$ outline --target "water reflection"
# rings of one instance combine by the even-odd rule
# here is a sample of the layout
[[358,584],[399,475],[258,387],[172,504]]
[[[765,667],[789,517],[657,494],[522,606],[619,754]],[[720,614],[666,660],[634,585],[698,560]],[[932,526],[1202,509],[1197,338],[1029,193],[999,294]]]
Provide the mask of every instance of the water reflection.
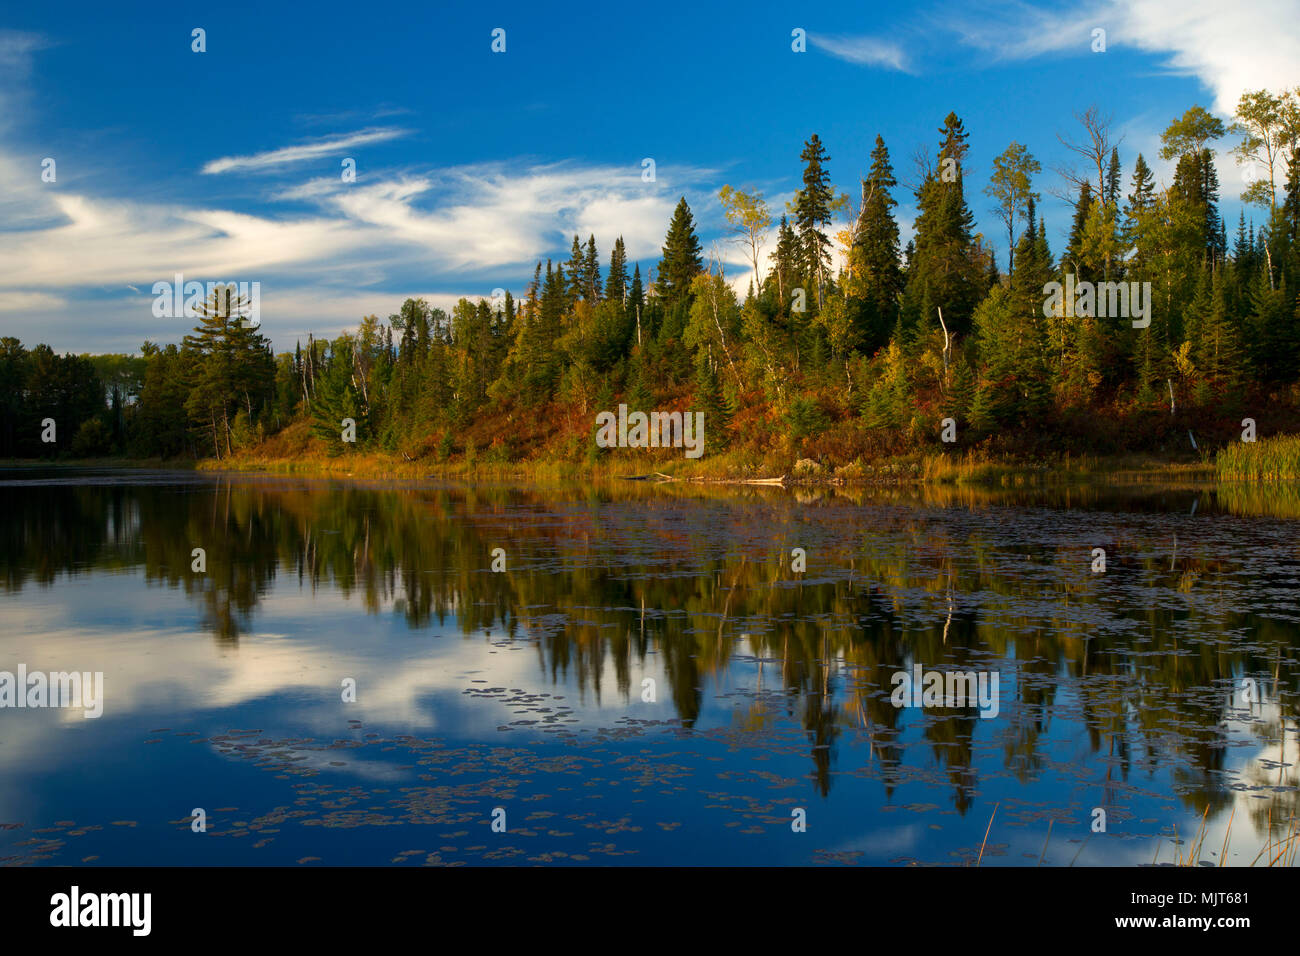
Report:
[[[353,716],[385,730],[486,745],[491,754],[523,734],[560,742],[663,736],[688,743],[684,774],[701,777],[710,745],[725,745],[718,790],[697,790],[717,807],[744,801],[755,828],[789,832],[789,813],[755,795],[769,753],[781,767],[767,783],[825,803],[818,839],[775,851],[783,861],[964,862],[978,844],[994,800],[1003,806],[983,862],[1036,861],[1048,820],[1065,836],[1044,862],[1150,862],[1159,834],[1206,822],[1205,859],[1215,861],[1231,818],[1233,863],[1294,831],[1299,567],[1295,489],[1190,486],[993,491],[961,488],[809,489],[667,486],[387,487],[271,479],[89,474],[47,482],[29,472],[0,482],[2,661],[105,670],[113,709],[152,715],[200,710],[247,727],[276,722],[328,736]],[[975,707],[899,709],[890,702],[893,674],[913,666],[999,673],[1002,698],[998,719],[982,721]],[[255,758],[327,775],[335,762],[362,780],[406,779],[434,745],[375,734],[403,759],[374,753],[338,762],[319,748],[274,737]],[[53,771],[73,773],[65,718],[0,713],[0,763],[16,773],[41,745],[54,747]],[[744,862],[735,845],[703,843],[694,862]],[[359,681],[358,710],[337,707],[340,674]],[[42,815],[0,795],[0,822]],[[1109,841],[1090,830],[1094,807],[1106,810]],[[677,813],[689,827],[703,812],[689,801]],[[491,571],[493,548],[505,549],[506,572]],[[1090,568],[1096,547],[1108,554],[1104,575]],[[792,548],[807,552],[806,571],[791,569]],[[194,548],[204,549],[206,572],[192,571]],[[216,748],[248,757],[252,742]],[[913,814],[924,827],[888,818]]]

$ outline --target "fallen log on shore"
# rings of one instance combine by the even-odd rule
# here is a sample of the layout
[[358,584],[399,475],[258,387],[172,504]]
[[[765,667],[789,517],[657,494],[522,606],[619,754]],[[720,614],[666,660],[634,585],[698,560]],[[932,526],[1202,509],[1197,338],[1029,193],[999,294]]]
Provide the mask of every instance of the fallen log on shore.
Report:
[[628,476],[620,476],[622,480],[637,481],[652,481],[656,483],[676,482],[685,483],[747,484],[752,485],[785,485],[786,475],[774,478],[746,479],[712,478],[698,477],[682,478],[671,476],[660,472],[656,472],[648,475]]

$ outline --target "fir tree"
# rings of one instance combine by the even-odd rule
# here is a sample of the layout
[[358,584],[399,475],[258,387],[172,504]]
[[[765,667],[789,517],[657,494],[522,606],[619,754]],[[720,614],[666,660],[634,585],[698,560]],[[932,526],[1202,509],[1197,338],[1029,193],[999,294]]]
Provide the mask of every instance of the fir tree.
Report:
[[1119,202],[1121,186],[1121,167],[1117,148],[1113,148],[1111,154],[1106,177],[1106,187],[1104,199],[1105,204],[1117,210],[1119,206]]
[[703,269],[700,243],[695,232],[694,220],[684,195],[676,206],[662,250],[663,256],[660,263],[656,285],[656,292],[667,308],[671,308],[684,302],[689,302],[691,282]]
[[797,237],[788,223],[786,216],[782,216],[779,224],[777,245],[770,257],[774,265],[766,281],[776,283],[779,302],[784,305],[798,279],[799,274]]
[[638,262],[634,267],[634,272],[627,299],[627,308],[634,322],[636,344],[640,345],[642,341],[642,315],[645,304],[645,299],[640,271]]
[[793,200],[793,209],[800,247],[801,270],[804,278],[812,284],[818,309],[823,301],[830,262],[830,240],[823,230],[831,222],[834,197],[825,165],[829,158],[818,136],[814,133],[805,144],[799,158],[804,162],[803,185]]
[[584,258],[582,282],[583,288],[582,294],[585,299],[593,304],[599,301],[600,295],[601,278],[596,243],[593,234],[588,239]]
[[1063,264],[1063,268],[1067,268],[1075,274],[1077,282],[1090,281],[1095,277],[1085,261],[1085,238],[1087,223],[1092,213],[1093,201],[1091,182],[1084,180],[1080,186]]
[[620,306],[624,304],[627,295],[628,277],[626,267],[627,258],[623,239],[620,235],[616,240],[611,255],[609,269],[605,283],[604,298],[617,302]]
[[951,112],[945,120],[939,156],[939,168],[927,175],[917,190],[918,215],[915,222],[916,235],[913,251],[908,261],[903,314],[899,321],[912,337],[938,327],[937,308],[943,308],[946,325],[950,331],[963,335],[970,327],[974,307],[986,290],[984,257],[977,254],[972,238],[973,216],[964,197],[962,162],[966,153],[966,133],[960,120]]
[[570,259],[567,264],[568,270],[568,279],[565,288],[567,302],[565,311],[569,311],[585,294],[585,278],[586,256],[576,233],[573,237]]
[[871,158],[871,166],[863,185],[863,205],[854,233],[849,258],[849,283],[846,291],[849,297],[861,300],[864,344],[871,353],[886,341],[897,320],[898,300],[903,288],[903,279],[899,257],[899,230],[892,211],[896,203],[889,191],[896,183],[883,137],[877,135]]

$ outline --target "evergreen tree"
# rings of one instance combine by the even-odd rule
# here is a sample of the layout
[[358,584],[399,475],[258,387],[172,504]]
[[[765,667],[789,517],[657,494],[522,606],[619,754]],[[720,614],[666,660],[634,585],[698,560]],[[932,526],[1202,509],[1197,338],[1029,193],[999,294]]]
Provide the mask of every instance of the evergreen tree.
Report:
[[1288,236],[1293,250],[1300,250],[1300,149],[1294,149],[1287,165],[1286,197],[1281,206]]
[[1088,220],[1091,216],[1094,203],[1091,184],[1088,180],[1084,180],[1080,187],[1062,268],[1075,274],[1077,282],[1095,280],[1095,274],[1086,259],[1085,239]]
[[724,449],[728,443],[728,411],[721,387],[715,362],[703,352],[696,364],[695,391],[694,399],[687,413],[704,412],[706,451]]
[[575,233],[568,263],[567,282],[564,286],[567,300],[565,311],[571,311],[574,306],[585,295],[585,277],[586,255]]
[[367,443],[371,430],[366,407],[354,380],[355,344],[351,336],[344,334],[333,342],[312,402],[312,433],[326,443],[332,455],[347,449],[349,444],[344,441],[344,422],[351,420],[357,445]]
[[774,265],[767,279],[768,283],[775,282],[777,287],[778,300],[783,307],[790,295],[790,291],[799,281],[799,262],[798,241],[793,229],[789,225],[786,216],[782,216],[778,229],[778,239],[776,248],[770,257]]
[[1198,245],[1207,262],[1212,265],[1219,263],[1225,255],[1222,224],[1217,210],[1219,184],[1211,150],[1204,148],[1198,151],[1184,154],[1178,160],[1171,192],[1176,199],[1194,212],[1197,223]]
[[623,239],[621,236],[616,239],[610,259],[609,271],[606,277],[604,295],[605,299],[617,302],[621,307],[624,303],[627,295],[628,277],[626,267],[627,258]]
[[667,308],[689,302],[691,283],[694,277],[703,270],[700,243],[695,232],[694,218],[683,195],[675,209],[662,250],[663,256],[660,263],[656,285],[656,292]]
[[890,191],[896,184],[888,152],[882,137],[878,135],[871,156],[871,166],[863,185],[863,204],[853,237],[849,258],[846,294],[862,303],[861,324],[865,347],[871,352],[885,343],[897,320],[898,300],[903,288],[903,279],[899,257],[899,230],[892,211],[896,203]]
[[809,299],[814,299],[819,309],[824,298],[830,262],[830,239],[823,230],[830,224],[835,200],[825,165],[829,158],[817,134],[813,134],[805,144],[799,158],[804,162],[803,185],[793,200],[793,209],[800,247],[801,272],[804,278],[813,285]]
[[1119,209],[1119,202],[1121,187],[1121,167],[1117,148],[1113,148],[1111,154],[1106,177],[1106,190],[1103,199],[1105,204],[1115,209]]
[[972,240],[973,216],[964,197],[962,162],[965,156],[967,135],[959,118],[950,112],[943,127],[938,169],[927,174],[917,190],[918,215],[915,222],[916,237],[908,265],[901,324],[918,336],[938,327],[937,309],[942,307],[946,324],[951,332],[963,334],[970,328],[974,307],[986,291],[985,257],[977,251]]
[[645,297],[638,262],[634,266],[634,272],[627,299],[627,308],[634,321],[634,327],[636,334],[636,344],[640,346],[642,337],[642,315],[645,305]]
[[1198,353],[1198,364],[1206,380],[1222,393],[1233,395],[1246,378],[1245,358],[1238,322],[1231,314],[1228,306],[1226,285],[1222,271],[1215,271],[1211,286],[1211,306],[1199,330],[1200,346]]
[[587,243],[583,266],[582,284],[583,288],[582,294],[585,299],[593,304],[599,301],[601,281],[600,270],[596,245],[594,235],[590,235]]
[[1295,296],[1291,296],[1286,276],[1272,289],[1264,270],[1259,270],[1249,288],[1247,325],[1252,358],[1260,381],[1270,384],[1293,382],[1300,373],[1300,327],[1294,319]]
[[223,290],[215,290],[204,304],[195,308],[199,323],[184,340],[185,347],[195,354],[195,380],[186,401],[186,408],[192,421],[205,432],[217,457],[228,456],[234,451],[233,420],[242,405],[249,423],[264,402],[274,394],[274,360],[267,340],[242,317],[242,303],[233,303]]

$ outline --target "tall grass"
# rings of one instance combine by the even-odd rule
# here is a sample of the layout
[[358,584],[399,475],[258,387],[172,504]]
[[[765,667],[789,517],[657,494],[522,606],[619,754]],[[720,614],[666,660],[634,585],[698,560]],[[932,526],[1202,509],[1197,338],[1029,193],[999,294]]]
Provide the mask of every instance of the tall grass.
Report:
[[1216,459],[1216,469],[1219,479],[1248,480],[1291,480],[1300,479],[1300,435],[1279,435],[1260,439],[1255,442],[1235,442],[1220,451]]

